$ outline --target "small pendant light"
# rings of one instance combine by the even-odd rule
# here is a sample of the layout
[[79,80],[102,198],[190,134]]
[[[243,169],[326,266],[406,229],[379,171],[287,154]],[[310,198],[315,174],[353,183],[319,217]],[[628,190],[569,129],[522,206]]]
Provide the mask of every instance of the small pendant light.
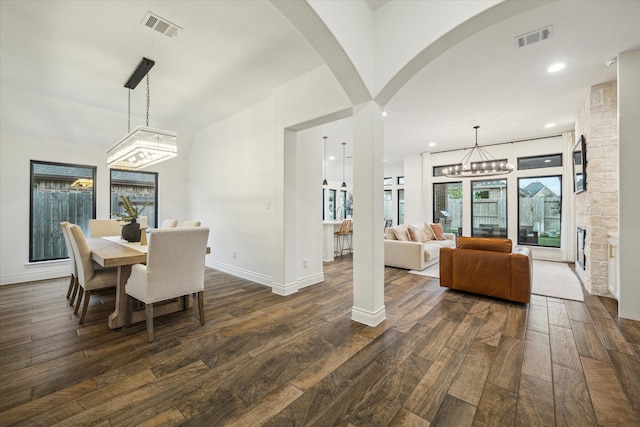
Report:
[[323,137],[324,141],[324,149],[323,176],[324,177],[322,185],[324,189],[328,188],[328,182],[326,178],[326,165],[327,161],[326,156],[326,144],[327,136],[325,136]]

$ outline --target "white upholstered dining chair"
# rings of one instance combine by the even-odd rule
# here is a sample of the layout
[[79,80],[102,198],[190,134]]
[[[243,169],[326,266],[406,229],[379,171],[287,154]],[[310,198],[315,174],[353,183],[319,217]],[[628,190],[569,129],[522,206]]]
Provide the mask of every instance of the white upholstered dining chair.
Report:
[[177,226],[178,222],[177,220],[173,219],[165,219],[162,224],[161,227],[162,228],[174,228]]
[[201,223],[200,221],[186,220],[179,226],[182,227],[198,227],[202,224]]
[[89,235],[91,238],[95,238],[107,236],[117,236],[121,235],[122,229],[121,222],[115,219],[90,219],[89,222]]
[[70,281],[66,298],[70,300],[69,303],[73,307],[78,286],[77,271],[77,267],[73,250],[69,236],[67,226],[72,224],[66,221],[62,221],[64,222],[60,222],[60,226],[65,242],[69,258],[70,264],[70,275],[71,273]]
[[78,295],[74,314],[78,313],[81,301],[84,294],[84,301],[82,313],[81,313],[79,322],[81,325],[84,321],[92,292],[98,290],[115,287],[117,283],[117,268],[112,268],[96,269],[86,239],[79,226],[71,224],[67,226],[69,238],[77,265]]
[[[193,227],[189,228],[155,229],[150,231],[150,235],[146,265],[138,264],[134,265],[129,279],[126,286],[126,294],[145,304],[146,324],[148,341],[152,342],[154,338],[153,323],[153,303],[189,295],[197,292],[200,323],[205,324],[203,295],[204,285],[205,257],[209,232],[209,227]],[[127,323],[130,322],[133,305],[133,300],[129,298],[127,306]],[[187,302],[185,298],[185,307]]]

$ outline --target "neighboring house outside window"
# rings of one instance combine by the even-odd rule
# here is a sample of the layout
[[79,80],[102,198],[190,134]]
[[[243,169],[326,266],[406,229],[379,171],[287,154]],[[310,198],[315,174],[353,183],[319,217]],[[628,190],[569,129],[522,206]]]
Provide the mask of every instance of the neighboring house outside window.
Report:
[[518,245],[524,245],[554,247],[559,248],[561,240],[561,212],[562,200],[561,196],[562,176],[551,176],[520,178],[518,180],[519,193],[518,214]]

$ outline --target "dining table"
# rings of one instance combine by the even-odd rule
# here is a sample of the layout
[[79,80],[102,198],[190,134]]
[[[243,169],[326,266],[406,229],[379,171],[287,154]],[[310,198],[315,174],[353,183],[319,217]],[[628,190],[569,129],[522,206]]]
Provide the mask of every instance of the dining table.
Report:
[[[127,282],[130,276],[133,265],[147,262],[148,245],[144,245],[139,242],[129,242],[122,240],[120,236],[108,236],[97,238],[87,238],[93,261],[103,267],[117,267],[117,281],[114,313],[109,314],[108,323],[111,330],[125,326],[126,322],[127,296],[125,291]],[[191,298],[178,298],[154,307],[154,317],[185,310],[192,306],[193,302]],[[135,323],[145,321],[145,310],[138,310],[132,312],[131,323]],[[206,253],[210,253],[210,247],[207,247]]]

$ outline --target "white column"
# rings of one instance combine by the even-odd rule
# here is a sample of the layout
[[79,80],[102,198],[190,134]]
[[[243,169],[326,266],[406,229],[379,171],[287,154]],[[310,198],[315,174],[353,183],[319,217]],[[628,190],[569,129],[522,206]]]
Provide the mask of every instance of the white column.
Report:
[[353,296],[352,319],[374,327],[385,319],[384,293],[383,220],[383,128],[382,109],[374,101],[358,105],[354,109],[354,163],[353,216],[354,222],[353,245],[354,249],[353,260]]
[[640,264],[637,257],[640,238],[640,224],[638,212],[640,212],[640,200],[638,196],[637,187],[640,180],[640,145],[639,141],[640,131],[640,71],[640,49],[618,54],[618,113],[619,135],[619,244],[620,280],[619,316],[627,319],[640,320]]
[[274,214],[274,267],[272,287],[273,292],[280,295],[288,295],[298,291],[298,284],[296,278],[296,267],[297,263],[296,246],[297,242],[296,229],[297,218],[296,189],[297,148],[295,131],[285,129],[276,137],[275,164],[274,200],[273,204]]

